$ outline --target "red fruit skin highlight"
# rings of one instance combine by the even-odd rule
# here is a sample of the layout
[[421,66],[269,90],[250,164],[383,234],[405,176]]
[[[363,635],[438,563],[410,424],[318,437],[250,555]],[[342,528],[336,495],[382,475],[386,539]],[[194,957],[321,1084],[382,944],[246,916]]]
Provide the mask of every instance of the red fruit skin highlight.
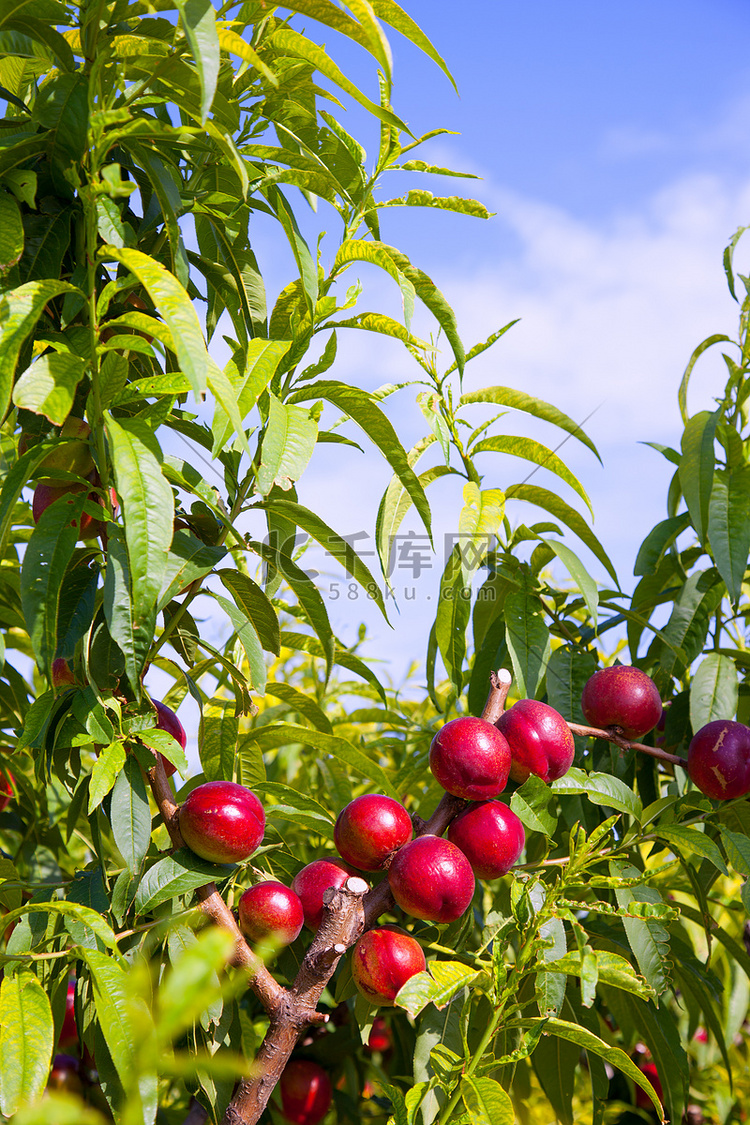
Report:
[[[180,745],[184,751],[186,747],[187,736],[182,724],[174,711],[160,701],[151,700],[157,712],[157,728],[169,733]],[[176,768],[164,755],[160,754],[167,776],[171,776],[176,772]]]
[[400,928],[391,925],[370,929],[358,940],[353,950],[351,966],[353,978],[356,986],[365,999],[376,1006],[391,1006],[401,988],[413,975],[426,969],[426,961],[422,948],[416,940]]
[[283,1116],[294,1125],[317,1125],[327,1113],[332,1100],[332,1089],[330,1080],[325,1070],[316,1063],[310,1060],[297,1059],[289,1062],[282,1073],[279,1083]]
[[314,861],[299,871],[292,881],[292,889],[299,897],[302,904],[305,924],[315,933],[319,928],[323,917],[323,894],[330,887],[341,888],[352,874],[345,865],[331,860],[322,859]]
[[270,880],[247,889],[240,898],[238,905],[239,923],[243,935],[250,941],[256,943],[270,940],[282,945],[289,945],[299,936],[304,922],[303,906],[296,893],[279,882]]
[[707,724],[696,733],[690,744],[687,762],[688,774],[695,785],[706,795],[717,800],[726,800],[743,796],[750,792],[750,728],[733,720],[716,720]]
[[203,784],[191,791],[179,810],[179,828],[184,841],[196,854],[210,862],[224,864],[237,863],[249,857],[259,845],[263,837],[265,826],[264,811],[258,798],[247,788],[229,781],[215,781]]
[[355,799],[342,810],[337,819],[334,831],[334,843],[339,853],[346,862],[361,870],[372,871],[382,869],[390,855],[411,840],[413,832],[411,818],[403,805],[388,796],[373,794],[365,794]]
[[494,725],[476,717],[467,716],[450,721],[439,730],[432,741],[429,754],[430,769],[438,782],[449,793],[468,800],[482,800],[497,796],[507,783],[511,762],[510,749],[504,736]]
[[590,677],[584,688],[581,702],[584,715],[590,725],[600,729],[612,726],[621,727],[626,739],[638,739],[653,729],[661,717],[663,708],[659,692],[653,680],[640,669],[630,666],[613,666],[598,670]]
[[533,773],[547,783],[564,775],[572,764],[575,752],[575,745],[572,733],[561,715],[547,704],[532,699],[524,699],[519,701],[502,714],[495,724],[508,741],[511,755],[510,777],[520,784]]
[[492,880],[504,876],[518,860],[525,846],[525,831],[522,823],[516,814],[506,805],[498,801],[488,801],[472,805],[457,816],[451,823],[448,830],[448,840],[459,848],[469,861],[476,877],[485,880]]
[[[663,1101],[663,1092],[661,1083],[656,1065],[652,1062],[644,1062],[639,1067],[640,1070],[651,1083],[659,1099]],[[635,1092],[637,1108],[654,1110],[653,1104],[650,1098],[642,1088],[637,1086]]]
[[475,887],[474,875],[469,861],[455,844],[434,835],[422,835],[403,847],[395,856],[388,870],[390,888],[397,903],[406,913],[414,917],[442,923],[454,921],[466,911],[472,899]]
[[15,779],[13,775],[9,773],[7,777],[0,773],[0,813],[6,808],[14,794],[13,786]]

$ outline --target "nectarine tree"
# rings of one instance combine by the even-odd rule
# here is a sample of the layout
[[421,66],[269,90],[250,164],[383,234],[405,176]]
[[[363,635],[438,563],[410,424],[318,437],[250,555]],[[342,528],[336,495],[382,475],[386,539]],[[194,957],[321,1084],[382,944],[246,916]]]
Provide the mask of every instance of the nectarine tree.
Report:
[[[250,1125],[257,1121],[433,1123],[610,1120],[628,1112],[732,1121],[750,1097],[745,1056],[750,967],[743,942],[750,895],[748,617],[750,297],[742,298],[739,340],[711,336],[692,356],[678,394],[685,427],[680,449],[661,449],[675,469],[666,518],[643,539],[629,596],[578,504],[591,508],[584,486],[550,446],[501,423],[509,410],[597,452],[575,418],[505,385],[463,390],[466,363],[501,339],[510,324],[466,352],[451,307],[433,280],[388,240],[389,207],[430,207],[488,219],[481,202],[427,191],[418,177],[453,174],[413,155],[437,130],[415,137],[394,108],[388,25],[448,73],[432,42],[393,0],[212,4],[32,0],[0,11],[0,405],[2,412],[0,643],[0,1112],[5,1120]],[[421,686],[387,687],[363,649],[334,635],[318,573],[306,568],[300,533],[323,547],[384,615],[393,548],[411,506],[430,539],[433,492],[458,531],[443,566]],[[360,450],[342,422],[359,427],[392,473],[377,511],[355,514],[373,528],[375,566],[352,546],[350,513],[335,530],[296,491],[321,443],[351,472]],[[388,337],[415,362],[413,381],[370,392],[341,376],[336,339],[353,330]],[[711,410],[688,413],[689,375],[701,353],[720,340],[728,346],[729,382]],[[285,247],[295,274],[269,304],[252,242],[258,214]],[[376,266],[401,293],[404,318],[358,309],[361,281],[341,292],[346,270]],[[334,62],[337,35],[365,49],[379,73],[377,101]],[[337,234],[317,244],[297,218],[295,192],[335,213]],[[395,396],[416,398],[428,431],[407,451],[392,419]],[[446,340],[448,363],[411,326],[417,297]],[[506,476],[508,454],[545,472],[542,484]],[[362,138],[351,136],[339,111],[348,100],[366,113]],[[739,232],[724,255],[730,291],[750,284],[732,265]],[[409,177],[403,195],[386,197],[390,172]],[[581,549],[608,575],[604,588],[589,574]],[[369,126],[378,132],[369,163],[361,143]]]

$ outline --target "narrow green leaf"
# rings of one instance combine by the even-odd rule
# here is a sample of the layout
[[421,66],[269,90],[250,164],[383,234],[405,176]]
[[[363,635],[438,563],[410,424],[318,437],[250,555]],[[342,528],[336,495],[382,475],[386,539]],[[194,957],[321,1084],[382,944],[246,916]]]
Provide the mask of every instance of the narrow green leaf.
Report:
[[205,122],[213,102],[218,78],[220,61],[220,48],[216,25],[216,13],[211,0],[175,0],[180,14],[180,19],[198,71],[201,95],[201,121]]
[[690,518],[689,513],[684,513],[678,516],[672,517],[657,524],[644,540],[639,549],[633,571],[636,576],[653,574],[665,551],[690,524]]
[[239,719],[235,714],[235,706],[233,700],[217,696],[203,704],[199,730],[199,750],[201,765],[207,781],[226,780],[233,780],[236,751],[239,733]]
[[137,699],[141,695],[141,676],[153,639],[156,620],[156,607],[146,608],[142,606],[136,615],[131,595],[132,585],[128,555],[121,528],[113,528],[108,537],[107,560],[103,598],[103,606],[108,632],[124,656],[126,674]]
[[63,425],[72,407],[77,387],[84,373],[84,362],[76,356],[59,352],[51,352],[42,356],[21,375],[13,390],[13,401],[16,406],[44,416],[55,425]]
[[0,1106],[4,1115],[10,1118],[22,1107],[36,1101],[41,1095],[47,1081],[54,1042],[54,1023],[49,999],[38,978],[31,971],[21,970],[12,975],[6,975],[0,985]]
[[133,755],[126,759],[123,769],[114,784],[110,809],[110,819],[115,843],[129,870],[134,873],[138,871],[146,855],[150,841],[151,829],[151,815],[145,783],[138,761]]
[[513,1125],[516,1120],[512,1102],[506,1090],[495,1080],[488,1077],[465,1076],[461,1082],[461,1093],[473,1125]]
[[687,393],[690,377],[694,366],[697,360],[707,349],[720,342],[729,342],[729,337],[722,334],[716,334],[704,340],[696,348],[692,354],[682,378],[678,393],[678,401],[683,422],[687,427],[689,420],[687,409]]
[[512,388],[501,386],[492,386],[464,394],[459,398],[460,406],[481,402],[487,402],[523,411],[552,424],[570,434],[589,448],[602,461],[595,446],[578,423],[549,403]]
[[[630,946],[635,956],[642,974],[659,997],[668,987],[668,975],[671,964],[669,960],[669,933],[659,921],[653,918],[643,919],[623,916],[622,920]],[[621,886],[614,889],[618,905],[623,910],[635,903],[661,904],[663,899],[656,888],[646,886],[626,887]],[[624,879],[637,878],[640,874],[637,868],[622,861],[610,861],[610,875]]]
[[692,729],[696,732],[709,722],[719,719],[730,719],[736,714],[739,694],[736,666],[731,658],[715,653],[709,653],[702,661],[692,677],[690,685],[690,717]]
[[740,596],[750,550],[750,468],[746,467],[733,472],[717,469],[714,473],[708,512],[707,535],[717,568],[725,582],[730,599],[736,604]]
[[545,539],[540,536],[542,542],[548,546],[558,557],[566,568],[584,598],[594,630],[597,630],[598,614],[598,586],[578,556],[567,545],[556,540]]
[[158,312],[171,331],[174,348],[181,370],[188,378],[196,396],[202,395],[206,389],[209,364],[209,358],[198,318],[188,294],[173,275],[157,261],[140,251],[130,248],[119,249],[108,245],[103,252],[106,256],[122,263],[141,283],[147,291]]
[[404,319],[407,331],[409,330],[414,308],[415,290],[413,282],[397,264],[389,247],[379,242],[360,239],[351,239],[343,242],[338,249],[331,272],[335,274],[341,271],[354,262],[362,262],[376,265],[390,275],[398,284],[402,294]]
[[20,209],[15,199],[3,190],[0,194],[0,274],[4,273],[11,269],[20,260],[24,247],[24,232]]
[[73,293],[83,298],[84,294],[76,287],[64,281],[49,280],[29,281],[0,297],[0,419],[4,419],[10,402],[15,372],[21,348],[27,336],[31,332],[48,302],[63,293]]
[[473,983],[479,975],[479,971],[460,962],[440,961],[431,961],[428,971],[420,972],[411,977],[401,988],[395,1000],[396,1005],[405,1009],[414,1018],[431,1002],[438,1008],[443,1008],[459,991]]
[[330,401],[355,421],[381,451],[409,494],[428,531],[431,527],[430,509],[423,489],[408,461],[407,455],[390,421],[368,393],[356,387],[333,381],[319,381],[308,387],[295,391],[289,400],[295,402],[318,398]]
[[[236,380],[232,377],[233,373],[228,366],[224,371],[232,384],[236,399],[238,415],[242,420],[252,410],[261,394],[271,381],[281,361],[289,350],[290,345],[288,341],[253,339],[248,344],[243,355],[241,369]],[[214,437],[214,451],[224,448],[233,429],[231,420],[217,402],[212,423],[212,430]]]
[[696,415],[686,424],[681,443],[682,454],[679,469],[679,481],[695,531],[701,544],[705,542],[714,476],[715,459],[714,446],[715,432],[721,413],[720,409],[712,413],[703,411]]
[[[594,955],[598,971],[599,980],[603,983],[648,999],[654,995],[653,990],[626,959],[618,954],[601,950],[594,950]],[[568,953],[561,958],[554,961],[546,967],[552,971],[580,976],[582,969],[581,953],[576,950]]]
[[101,750],[92,770],[89,794],[88,810],[89,816],[100,804],[103,799],[113,787],[116,778],[122,769],[125,761],[125,749],[122,742],[117,740]]
[[227,874],[230,868],[208,863],[198,857],[189,848],[182,848],[171,856],[165,856],[154,864],[146,873],[140,883],[135,898],[136,913],[141,916],[150,912],[162,903],[175,897],[185,895],[194,890]]
[[[185,591],[186,587],[198,578],[205,576],[227,556],[226,548],[204,543],[189,531],[178,529],[174,534],[167,559],[163,582],[156,609],[160,612],[172,599]],[[165,464],[164,471],[168,479],[173,479],[170,466]]]
[[273,394],[269,394],[269,417],[261,448],[261,461],[258,473],[258,489],[265,497],[276,484],[282,489],[287,490],[303,475],[316,445],[318,429],[317,420],[310,410],[283,403]]
[[471,590],[464,582],[460,544],[455,544],[441,578],[434,628],[436,641],[447,672],[458,694],[463,687],[463,668],[466,651],[466,630],[470,620]]
[[510,806],[528,830],[551,836],[554,832],[557,825],[557,819],[546,810],[554,795],[550,787],[532,773],[527,779],[511,796]]
[[214,592],[213,597],[221,606],[229,618],[236,632],[243,647],[250,671],[253,687],[262,696],[265,692],[267,673],[261,642],[257,632],[251,620],[241,610],[237,609],[234,603]]
[[316,729],[325,733],[332,734],[331,724],[327,717],[313,698],[297,689],[290,684],[277,682],[271,682],[266,685],[266,692],[281,700],[302,716],[310,721]]
[[540,599],[530,591],[512,591],[506,595],[504,609],[506,628],[506,642],[511,656],[517,692],[522,697],[533,699],[544,674],[551,649],[549,630],[544,622]]
[[560,794],[585,794],[592,803],[615,809],[629,814],[639,821],[642,813],[642,802],[625,783],[613,775],[595,772],[590,773],[573,766],[564,776],[551,783],[553,791]]
[[484,219],[489,219],[492,215],[484,204],[475,199],[458,196],[436,196],[431,192],[425,189],[411,189],[404,196],[393,198],[378,204],[378,208],[411,207],[426,207],[440,209]]
[[30,902],[4,915],[4,921],[6,926],[20,918],[25,914],[38,912],[59,915],[76,919],[88,926],[107,947],[113,950],[117,948],[115,935],[112,929],[98,912],[77,902],[61,901]]
[[619,585],[614,567],[603,547],[582,516],[574,509],[553,493],[540,487],[522,483],[511,485],[506,491],[506,501],[515,498],[531,503],[541,508],[568,526],[600,561],[617,585]]
[[533,439],[517,436],[496,435],[483,439],[473,447],[472,455],[484,452],[499,452],[524,459],[559,476],[583,499],[593,516],[593,508],[589,496],[581,483],[554,451]]
[[504,495],[500,489],[481,489],[473,482],[467,482],[463,490],[464,505],[459,515],[458,529],[461,565],[464,583],[468,586],[473,575],[482,563],[493,544],[493,538],[502,526],[505,512]]
[[680,825],[658,826],[654,829],[657,836],[679,851],[685,850],[690,853],[699,855],[707,859],[725,875],[729,874],[727,867],[720,850],[715,841],[705,833],[695,828]]

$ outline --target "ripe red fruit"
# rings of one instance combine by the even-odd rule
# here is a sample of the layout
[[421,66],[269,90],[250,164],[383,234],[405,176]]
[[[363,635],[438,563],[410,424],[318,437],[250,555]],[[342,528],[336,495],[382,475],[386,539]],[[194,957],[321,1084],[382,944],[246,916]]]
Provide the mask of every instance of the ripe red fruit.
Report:
[[51,677],[53,688],[59,688],[76,684],[75,677],[66,660],[61,657],[53,659],[51,670]]
[[341,888],[352,874],[343,864],[332,860],[320,859],[312,862],[300,870],[295,876],[292,882],[292,889],[301,901],[306,925],[315,932],[321,925],[323,914],[323,894],[330,887]]
[[330,1080],[325,1070],[318,1064],[310,1060],[296,1059],[288,1063],[283,1072],[279,1081],[283,1116],[295,1125],[317,1125],[327,1113],[332,1099],[332,1089]]
[[613,726],[621,728],[626,739],[636,739],[643,736],[656,726],[662,714],[662,704],[659,692],[654,682],[646,673],[635,667],[617,665],[598,670],[588,679],[582,694],[582,709],[588,723],[593,727],[602,728]]
[[696,733],[689,746],[687,764],[688,774],[695,785],[706,795],[717,800],[726,800],[743,796],[750,792],[750,728],[741,723],[729,720],[715,720],[707,724]]
[[388,796],[372,794],[366,794],[355,799],[342,810],[337,819],[334,831],[334,842],[339,853],[346,862],[359,869],[367,871],[375,871],[383,868],[388,858],[412,838],[412,825],[410,817],[403,805]]
[[242,894],[238,905],[239,923],[241,931],[248,940],[255,943],[269,941],[279,945],[287,945],[296,940],[303,926],[304,918],[302,902],[296,893],[279,882],[270,880],[249,888]]
[[[157,728],[169,733],[180,745],[185,751],[187,740],[186,733],[182,724],[173,710],[158,700],[151,700],[157,712]],[[161,758],[168,778],[176,772],[176,767],[161,753]]]
[[465,912],[473,897],[475,881],[470,863],[458,847],[447,840],[428,834],[419,837],[403,847],[395,856],[388,870],[390,888],[397,903],[406,913],[418,918],[443,923],[454,921]]
[[80,1094],[84,1090],[79,1073],[81,1064],[79,1059],[66,1054],[56,1054],[53,1060],[52,1067],[47,1084],[48,1089]]
[[249,857],[259,845],[263,837],[265,826],[265,817],[261,803],[249,789],[230,781],[214,781],[200,785],[189,793],[179,811],[179,826],[184,842],[200,857],[215,863],[226,864],[239,862]]
[[389,1027],[385,1019],[381,1016],[375,1016],[365,1049],[369,1051],[376,1051],[382,1054],[390,1050],[393,1045],[393,1038]]
[[383,926],[369,930],[357,942],[353,950],[351,968],[354,983],[364,998],[374,1005],[381,1006],[392,1005],[399,990],[413,975],[426,969],[426,960],[422,949],[418,942],[402,929],[394,926]]
[[14,794],[14,790],[15,778],[9,771],[7,777],[0,773],[0,813],[6,808]]
[[510,777],[521,784],[533,773],[547,783],[564,775],[572,765],[575,749],[574,737],[563,717],[549,705],[532,699],[522,699],[502,714],[496,724],[509,744],[511,756]]
[[[659,1099],[663,1101],[663,1092],[661,1083],[656,1065],[652,1062],[644,1062],[639,1065],[639,1069],[651,1083]],[[635,1092],[637,1108],[654,1110],[653,1104],[650,1098],[641,1087],[636,1086]]]
[[496,879],[506,874],[519,858],[525,845],[525,833],[523,825],[518,817],[507,805],[497,801],[488,801],[471,805],[452,821],[448,830],[448,840],[459,848],[468,859],[477,878],[488,880]]
[[478,718],[467,716],[450,721],[439,730],[432,741],[429,754],[430,769],[438,782],[448,793],[470,800],[482,800],[496,796],[505,788],[511,764],[511,755],[506,739],[495,726]]
[[[44,483],[37,483],[32,500],[32,513],[35,524],[39,521],[43,512],[55,501],[65,496],[69,497],[68,503],[72,505],[74,496],[88,490],[89,485],[73,482],[55,486]],[[104,521],[98,520],[84,511],[80,517],[79,540],[85,540],[101,535],[105,528]],[[88,495],[88,500],[104,509],[104,499],[96,492],[91,490]],[[109,489],[114,510],[118,507],[115,489]],[[98,475],[92,474],[91,484],[97,485],[100,483]]]
[[67,991],[65,1013],[58,1042],[58,1048],[62,1051],[77,1050],[79,1041],[75,1012],[75,1002],[76,986],[75,981],[69,981]]

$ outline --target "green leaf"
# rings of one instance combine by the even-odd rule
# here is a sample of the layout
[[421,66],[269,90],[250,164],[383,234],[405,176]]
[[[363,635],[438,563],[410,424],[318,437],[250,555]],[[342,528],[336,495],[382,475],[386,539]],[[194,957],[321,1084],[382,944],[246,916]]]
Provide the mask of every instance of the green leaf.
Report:
[[328,526],[319,516],[302,505],[292,501],[272,500],[261,506],[267,510],[276,512],[306,532],[326,549],[326,553],[337,559],[346,572],[356,580],[381,611],[383,615],[387,619],[382,593],[371,572],[349,542]]
[[[361,660],[348,650],[336,644],[333,662],[345,668],[371,685],[377,692],[384,704],[387,705],[387,698],[383,686],[369,667]],[[284,631],[281,635],[281,644],[300,651],[305,651],[322,659],[326,659],[326,651],[316,638],[303,634]]]
[[443,1008],[461,990],[475,982],[480,972],[460,962],[434,961],[429,964],[429,971],[422,971],[414,975],[402,986],[395,999],[395,1004],[405,1009],[414,1018],[431,1002],[438,1008]]
[[272,820],[276,815],[300,825],[304,825],[316,833],[332,840],[333,836],[334,821],[330,813],[314,799],[286,785],[262,780],[252,787],[259,796],[272,796],[277,803],[265,804],[266,814]]
[[709,722],[719,719],[730,719],[736,714],[739,694],[736,666],[731,658],[715,653],[708,653],[693,674],[690,685],[690,718],[692,729],[696,732]]
[[159,728],[154,728],[138,730],[135,735],[138,741],[146,746],[156,754],[160,754],[178,770],[184,775],[188,772],[188,765],[185,753],[180,743],[172,734]]
[[280,649],[279,624],[276,612],[271,602],[262,589],[248,576],[241,571],[221,569],[218,574],[224,586],[231,594],[236,605],[253,625],[264,649],[278,656]]
[[481,564],[492,545],[492,538],[501,528],[505,512],[503,492],[499,489],[481,489],[473,482],[467,482],[463,490],[464,505],[459,515],[458,529],[461,565],[464,583],[468,586],[475,572]]
[[492,386],[464,394],[459,401],[460,405],[482,402],[487,402],[523,411],[539,419],[550,423],[570,434],[589,448],[601,460],[595,445],[587,436],[578,423],[549,403],[512,388],[501,386]]
[[139,870],[149,847],[151,831],[151,815],[146,787],[138,761],[134,756],[126,757],[124,767],[114,784],[110,809],[110,819],[115,843],[129,870],[134,873]]
[[546,810],[554,795],[550,787],[532,773],[527,779],[511,796],[510,806],[528,830],[539,832],[548,836],[552,835],[557,825],[557,819]]
[[[161,611],[175,597],[182,593],[193,581],[206,575],[226,557],[227,552],[225,548],[204,543],[189,531],[178,529],[174,533],[167,559],[162,588],[158,599],[157,610]],[[170,467],[165,465],[165,475],[171,476]]]
[[735,605],[739,600],[750,548],[750,466],[737,471],[729,472],[717,469],[714,474],[708,513],[708,540],[718,569],[726,584],[729,597]]
[[88,926],[107,947],[113,950],[117,948],[115,935],[113,930],[99,913],[87,906],[72,901],[53,901],[49,902],[29,902],[3,916],[6,927],[25,914],[39,912],[73,918]]
[[83,298],[84,294],[76,287],[64,281],[51,280],[29,281],[7,293],[0,299],[0,420],[5,417],[10,401],[15,372],[21,348],[27,336],[31,332],[48,302],[63,293],[74,293]]
[[[602,983],[648,999],[655,994],[644,978],[638,975],[629,961],[617,954],[602,950],[593,951],[596,962],[599,979]],[[581,953],[577,950],[568,953],[563,957],[548,964],[546,968],[550,971],[580,976],[582,969]]]
[[484,204],[474,199],[456,196],[436,196],[431,192],[425,189],[410,189],[405,196],[390,199],[377,205],[381,208],[406,207],[427,207],[440,209],[484,219],[489,219],[492,215]]
[[542,606],[539,597],[530,591],[520,591],[510,590],[506,596],[504,606],[506,629],[506,642],[511,656],[517,693],[522,697],[533,699],[544,674],[551,649],[550,634],[543,617]]
[[456,85],[446,63],[436,50],[428,38],[406,12],[393,0],[371,0],[372,7],[377,17],[387,23],[421,50],[438,65],[450,80],[455,89]]
[[331,272],[335,275],[354,262],[362,262],[376,265],[390,275],[398,284],[402,294],[404,318],[407,331],[410,327],[414,307],[415,291],[414,285],[407,275],[396,263],[389,247],[379,242],[360,239],[350,239],[343,242],[338,249]]
[[687,422],[681,443],[682,454],[679,467],[679,481],[695,531],[701,543],[705,543],[714,475],[715,460],[714,445],[716,427],[721,415],[721,408],[713,413],[702,411]]
[[360,22],[355,21],[347,14],[328,0],[292,0],[285,8],[309,16],[347,36],[370,52],[379,62],[384,72],[389,78],[392,64],[389,46],[369,4],[356,0],[349,6],[358,16]]
[[113,786],[116,778],[122,769],[125,761],[125,748],[121,741],[117,740],[101,750],[92,769],[89,793],[88,811],[89,815],[98,807],[105,796],[109,793]]
[[23,560],[20,583],[21,604],[28,634],[41,672],[51,681],[51,668],[58,649],[57,625],[62,595],[62,581],[75,552],[82,509],[85,501],[84,495],[64,494],[44,510],[28,541]]
[[690,518],[689,513],[684,513],[678,516],[672,517],[657,524],[644,540],[639,549],[633,571],[636,576],[654,574],[658,565],[666,550],[690,524]]
[[642,802],[625,783],[613,775],[595,772],[590,773],[573,766],[564,776],[551,783],[552,790],[559,794],[585,794],[592,803],[615,809],[629,814],[639,821],[642,813]]
[[187,293],[174,276],[156,260],[138,250],[127,248],[120,250],[110,245],[104,248],[105,256],[122,263],[144,286],[160,315],[171,331],[175,354],[181,370],[189,378],[195,396],[201,396],[206,390],[209,365],[209,359],[197,314]]
[[216,13],[211,0],[176,0],[176,5],[180,13],[180,19],[196,65],[200,82],[201,100],[200,107],[202,124],[206,120],[214,99],[220,66],[220,48],[216,25]]
[[156,620],[156,607],[141,609],[140,614],[135,613],[131,595],[132,585],[128,556],[121,529],[117,526],[108,534],[107,561],[103,598],[103,606],[106,624],[110,635],[122,653],[129,682],[137,699],[141,694],[141,676],[153,639]]
[[572,1102],[575,1083],[575,1073],[580,1053],[576,1046],[568,1042],[561,1036],[550,1036],[545,1026],[546,1034],[541,1037],[532,1056],[532,1061],[537,1078],[552,1106],[556,1117],[560,1125],[573,1125]]
[[750,837],[732,831],[722,824],[720,830],[722,840],[728,858],[735,870],[746,877],[750,877]]
[[315,700],[310,696],[294,688],[291,684],[275,682],[271,682],[266,685],[267,693],[279,698],[291,708],[310,721],[315,728],[325,733],[331,734],[332,730],[330,722]]
[[703,650],[710,622],[723,594],[723,585],[716,570],[696,571],[688,577],[678,594],[674,597],[672,613],[661,634],[671,647],[665,647],[660,655],[660,664],[664,675],[671,675],[678,662],[688,666]]
[[190,1029],[211,1004],[221,997],[221,985],[217,974],[226,968],[234,951],[235,939],[231,933],[217,926],[208,926],[198,937],[188,944],[174,960],[171,969],[165,973],[159,986],[157,997],[160,1015],[158,1033],[161,1040],[168,1044]]
[[255,727],[247,736],[253,740],[265,751],[280,746],[298,744],[307,745],[319,751],[321,755],[329,755],[349,765],[359,773],[378,784],[383,792],[397,800],[400,798],[385,770],[347,739],[298,725],[286,723],[271,723],[261,727]]
[[511,1100],[505,1089],[496,1081],[488,1077],[465,1076],[461,1082],[461,1093],[473,1125],[513,1125],[516,1119]]
[[684,851],[691,852],[706,858],[725,875],[729,873],[720,850],[715,841],[705,833],[695,828],[680,825],[658,826],[654,830],[657,836],[679,852]]
[[12,196],[3,191],[0,195],[0,274],[7,272],[20,260],[24,247],[24,233],[21,213],[17,203]]
[[16,406],[44,416],[55,425],[63,425],[72,407],[77,386],[84,374],[84,362],[76,356],[59,352],[51,352],[42,356],[23,373],[14,387],[12,399]]
[[222,596],[214,593],[213,597],[221,606],[229,618],[243,647],[250,671],[253,687],[262,696],[265,692],[267,673],[261,642],[257,632],[251,620],[240,610],[236,608],[235,604]]
[[512,485],[506,491],[506,502],[512,498],[516,498],[538,506],[569,527],[582,541],[602,564],[615,582],[619,586],[615,570],[603,547],[579,512],[574,509],[553,493],[540,487],[521,483]]
[[355,421],[381,451],[409,494],[429,533],[431,528],[430,510],[423,488],[410,465],[406,453],[391,423],[370,394],[356,387],[333,381],[319,381],[307,387],[295,391],[290,400],[294,402],[318,398],[330,401]]
[[[258,399],[273,377],[281,361],[289,350],[290,345],[288,341],[254,339],[249,341],[242,358],[242,366],[235,380],[230,364],[224,369],[234,389],[239,417],[243,420],[256,404]],[[233,427],[230,419],[217,403],[212,424],[212,430],[214,437],[214,452],[225,447]]]
[[[649,1081],[632,1060],[619,1048],[613,1047],[585,1028],[573,1023],[555,1018],[549,1018],[545,1024],[545,1032],[575,1044],[579,1047],[600,1057],[622,1072],[644,1090],[652,1101],[661,1121],[665,1121],[659,1099]],[[532,1026],[539,1021],[533,1020],[520,1021],[522,1026]]]
[[581,698],[584,686],[598,666],[595,656],[590,652],[581,652],[570,646],[561,646],[552,652],[547,666],[546,679],[547,702],[569,721],[586,724],[581,707]]
[[117,421],[106,411],[105,424],[112,451],[116,486],[122,505],[129,561],[134,619],[135,624],[147,619],[158,602],[167,566],[168,553],[173,535],[174,503],[173,493],[161,470],[161,451],[153,432],[146,423],[138,419],[124,419]]
[[436,318],[451,346],[460,375],[463,375],[466,360],[463,346],[458,331],[455,314],[442,293],[425,273],[411,264],[407,256],[393,247],[385,246],[386,249],[397,266],[414,287],[416,294]]
[[154,864],[146,873],[140,883],[135,898],[136,913],[140,916],[148,913],[164,902],[178,896],[182,896],[228,873],[229,868],[211,864],[199,858],[189,849],[184,847],[170,856],[165,856]]
[[317,441],[318,425],[312,411],[292,405],[283,404],[275,395],[269,393],[269,417],[261,448],[261,461],[258,473],[258,489],[263,496],[267,495],[275,485],[287,491],[302,476],[310,460]]
[[199,750],[201,765],[207,781],[226,780],[232,781],[233,777],[239,730],[239,718],[235,714],[234,700],[217,696],[203,704],[199,730]]
[[540,536],[541,541],[545,544],[556,554],[568,571],[571,577],[578,587],[585,601],[594,631],[597,627],[598,613],[598,586],[577,555],[566,545],[556,540],[545,539]]
[[696,348],[692,354],[682,378],[678,393],[678,401],[683,422],[687,427],[689,420],[687,409],[687,393],[689,380],[694,366],[698,358],[709,348],[718,342],[729,342],[729,337],[722,334],[716,334],[704,340]]
[[593,516],[593,508],[589,496],[581,483],[554,451],[539,442],[527,437],[499,435],[486,438],[478,442],[472,450],[472,456],[484,452],[499,452],[524,459],[559,476],[563,480],[583,499]]
[[0,1106],[4,1115],[10,1117],[21,1107],[35,1101],[40,1097],[48,1079],[54,1041],[54,1023],[49,999],[39,980],[32,972],[22,969],[14,974],[5,976],[0,985]]
[[[653,918],[643,919],[623,916],[622,920],[629,943],[644,977],[658,997],[668,989],[668,973],[671,966],[669,959],[669,933],[659,921]],[[640,902],[652,904],[661,904],[663,900],[656,888],[647,886],[625,887],[615,887],[616,900],[620,909],[628,909],[633,903]],[[619,860],[610,862],[610,874],[617,878],[625,879],[636,878],[641,874],[636,867]]]
[[441,578],[438,602],[434,627],[437,644],[448,674],[459,694],[463,684],[463,668],[466,651],[466,630],[470,619],[471,590],[464,582],[460,544],[456,544],[453,548]]

